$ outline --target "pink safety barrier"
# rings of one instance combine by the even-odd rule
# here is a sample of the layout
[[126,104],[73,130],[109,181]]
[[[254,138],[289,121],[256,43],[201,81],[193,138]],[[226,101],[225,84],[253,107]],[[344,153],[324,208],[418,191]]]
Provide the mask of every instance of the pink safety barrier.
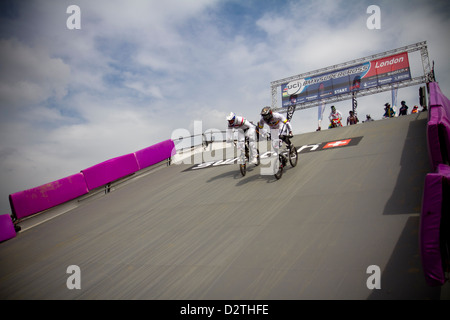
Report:
[[444,163],[444,159],[445,155],[443,152],[444,147],[442,138],[440,138],[440,131],[443,131],[440,128],[444,110],[443,110],[442,106],[434,106],[429,108],[429,120],[427,126],[427,132],[426,130],[428,144],[427,144],[430,164],[433,172],[436,171],[438,164]]
[[10,203],[13,215],[17,220],[45,210],[83,195],[96,188],[102,186],[136,172],[144,168],[152,165],[169,158],[176,153],[173,140],[167,140],[136,152],[111,159],[85,169],[74,175],[30,189],[22,191],[9,195]]
[[447,250],[449,244],[449,232],[448,228],[450,215],[448,209],[450,206],[450,167],[441,163],[438,167],[438,172],[427,174],[424,187],[419,237],[421,258],[425,279],[428,285],[433,286],[443,285],[446,281],[444,271],[446,264],[450,263]]
[[448,116],[450,113],[450,101],[442,92],[437,82],[432,82],[428,84],[430,93],[429,101],[429,105],[432,106],[436,105],[443,106],[444,106],[445,110]]
[[448,165],[450,158],[450,101],[441,91],[439,85],[435,82],[427,83],[429,91],[429,113],[427,127],[427,141],[428,151],[432,172],[426,175],[423,194],[419,236],[420,242],[420,250],[425,279],[428,285],[433,286],[443,285],[446,281],[445,274],[445,270],[450,268],[450,258],[449,254],[450,240],[450,168]]
[[13,238],[16,236],[16,232],[10,215],[6,214],[2,215],[0,215],[0,242]]
[[175,148],[174,142],[171,140],[167,140],[135,152],[135,154],[140,170],[150,166],[172,157],[176,153]]
[[22,191],[9,195],[10,204],[14,215],[18,219],[25,217],[50,208],[73,199],[87,193],[88,191],[84,177],[82,173],[78,173],[68,177],[51,182],[37,187]]
[[102,186],[131,174],[139,170],[139,167],[134,153],[128,154],[111,159],[85,169],[81,171],[84,175],[88,189],[92,190],[98,187]]
[[429,157],[433,172],[437,169],[438,164],[450,162],[450,101],[441,91],[438,84],[434,82],[428,84],[429,86],[429,120],[427,126],[427,131],[428,149]]

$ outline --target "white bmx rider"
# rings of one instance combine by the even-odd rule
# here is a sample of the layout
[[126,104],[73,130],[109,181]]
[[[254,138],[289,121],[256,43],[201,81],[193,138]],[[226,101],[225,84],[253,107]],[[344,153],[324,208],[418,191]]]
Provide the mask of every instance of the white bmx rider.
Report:
[[257,149],[255,144],[256,136],[256,126],[249,121],[245,118],[241,116],[237,116],[232,111],[226,118],[228,122],[228,127],[226,141],[231,142],[234,140],[233,137],[234,128],[238,130],[238,142],[237,146],[241,153],[241,157],[245,152],[245,137],[248,137],[249,141],[250,157],[252,164],[257,164]]

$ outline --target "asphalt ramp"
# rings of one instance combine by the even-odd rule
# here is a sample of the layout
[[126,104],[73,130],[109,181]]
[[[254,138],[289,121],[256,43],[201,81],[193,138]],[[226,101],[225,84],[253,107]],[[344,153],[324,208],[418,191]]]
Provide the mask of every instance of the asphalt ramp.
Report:
[[[69,210],[27,228],[12,239],[0,244],[0,299],[127,299],[212,300],[393,299],[440,299],[441,288],[427,286],[421,268],[418,233],[424,177],[430,170],[426,140],[427,113],[416,114],[295,136],[292,141],[299,150],[299,162],[295,168],[288,166],[280,180],[264,171],[264,163],[259,167],[250,165],[246,176],[241,176],[238,165],[226,158],[233,150],[225,150],[223,159],[218,159],[219,151],[202,164],[188,160],[138,176],[109,193],[82,201]],[[77,266],[80,288],[70,288],[70,266]]]

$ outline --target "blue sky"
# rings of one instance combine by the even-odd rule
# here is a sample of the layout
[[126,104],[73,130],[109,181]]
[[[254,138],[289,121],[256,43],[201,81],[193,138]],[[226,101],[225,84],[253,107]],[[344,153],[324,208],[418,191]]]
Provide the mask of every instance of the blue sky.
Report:
[[[202,121],[202,130],[225,128],[224,116],[232,110],[256,121],[261,107],[271,104],[270,82],[426,40],[430,57],[436,64],[436,75],[444,93],[450,94],[448,29],[450,30],[449,1],[386,1],[310,0],[298,1],[240,0],[86,1],[29,0],[25,1],[1,1],[0,6],[0,135],[0,212],[9,213],[8,195],[71,175],[85,168],[114,157],[136,151],[171,137],[176,130],[183,129],[193,133],[193,121]],[[360,119],[369,113],[376,119],[381,119],[384,103],[391,99],[388,92],[357,100]],[[317,126],[317,108],[296,112],[292,122],[296,133],[314,131]],[[368,5],[377,4],[381,10],[381,30],[369,30],[366,25]],[[66,26],[68,5],[77,4],[81,11],[81,30],[69,30]],[[411,106],[418,103],[418,86],[400,90],[399,98]],[[410,56],[413,73],[420,74],[420,56]],[[350,101],[335,103],[344,115],[351,109]]]

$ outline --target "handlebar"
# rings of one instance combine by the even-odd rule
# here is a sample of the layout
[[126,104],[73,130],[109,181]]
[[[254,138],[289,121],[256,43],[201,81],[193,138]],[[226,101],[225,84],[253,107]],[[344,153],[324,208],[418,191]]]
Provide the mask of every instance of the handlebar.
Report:
[[286,139],[287,138],[292,138],[293,136],[293,134],[288,134],[290,135],[281,135],[278,137],[282,140]]

